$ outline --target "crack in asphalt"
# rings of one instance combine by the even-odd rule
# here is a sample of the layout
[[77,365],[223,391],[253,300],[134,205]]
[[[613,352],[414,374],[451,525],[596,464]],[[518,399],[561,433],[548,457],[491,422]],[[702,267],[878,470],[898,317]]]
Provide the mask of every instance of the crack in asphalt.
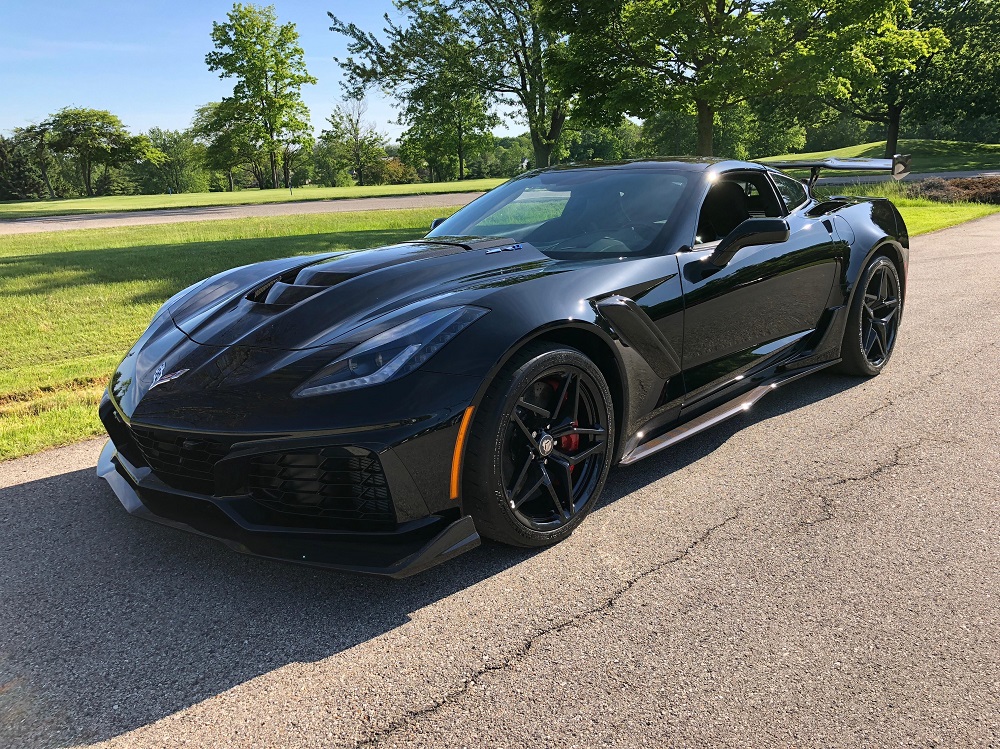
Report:
[[827,476],[807,482],[808,489],[819,502],[820,517],[814,520],[804,521],[801,524],[812,526],[835,519],[833,499],[827,493],[839,487],[858,482],[872,480],[896,467],[913,465],[908,463],[903,463],[903,453],[919,445],[919,441],[913,444],[896,446],[893,457],[886,461],[878,461],[872,468],[861,475],[841,477]]
[[558,633],[577,625],[589,618],[611,609],[641,581],[672,565],[683,561],[696,549],[708,541],[712,535],[740,516],[738,511],[705,530],[675,556],[650,568],[630,579],[596,606],[573,615],[567,619],[537,632],[523,641],[520,647],[498,663],[483,666],[466,677],[462,686],[434,701],[430,705],[410,711],[373,735],[355,744],[356,749],[379,746],[382,741],[405,728],[417,720],[432,715],[445,706],[465,696],[476,684],[477,680],[492,673],[507,670],[529,656],[534,645],[548,635]]

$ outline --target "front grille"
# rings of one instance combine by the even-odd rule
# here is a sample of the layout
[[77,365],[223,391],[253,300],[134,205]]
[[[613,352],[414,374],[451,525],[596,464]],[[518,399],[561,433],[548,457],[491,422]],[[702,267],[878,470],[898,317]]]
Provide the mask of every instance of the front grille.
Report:
[[265,454],[253,457],[250,462],[248,481],[249,492],[259,503],[273,510],[335,521],[338,526],[374,528],[391,527],[395,525],[395,513],[387,481],[380,461],[375,453],[357,448],[321,448],[317,449]]
[[131,432],[146,462],[156,476],[167,485],[186,491],[212,496],[215,490],[214,471],[215,464],[228,453],[229,445],[215,438],[166,430],[150,429],[133,426]]

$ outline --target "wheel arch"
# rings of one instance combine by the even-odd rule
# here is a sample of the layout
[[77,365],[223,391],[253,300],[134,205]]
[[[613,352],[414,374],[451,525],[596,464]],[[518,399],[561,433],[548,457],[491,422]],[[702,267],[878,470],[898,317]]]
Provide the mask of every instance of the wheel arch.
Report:
[[856,277],[853,279],[851,293],[848,302],[848,309],[852,303],[859,285],[860,280],[865,270],[876,256],[881,255],[888,257],[895,267],[900,280],[900,292],[905,305],[906,293],[906,267],[901,246],[891,238],[887,238],[877,243],[868,251],[859,267]]
[[521,338],[506,350],[504,354],[494,365],[484,379],[474,403],[478,407],[487,390],[501,368],[514,356],[526,346],[533,343],[543,342],[572,347],[582,352],[595,364],[604,376],[612,396],[612,405],[615,421],[615,441],[613,455],[616,462],[622,443],[622,437],[628,401],[628,383],[625,367],[616,344],[609,334],[594,324],[568,320],[550,324],[536,329]]

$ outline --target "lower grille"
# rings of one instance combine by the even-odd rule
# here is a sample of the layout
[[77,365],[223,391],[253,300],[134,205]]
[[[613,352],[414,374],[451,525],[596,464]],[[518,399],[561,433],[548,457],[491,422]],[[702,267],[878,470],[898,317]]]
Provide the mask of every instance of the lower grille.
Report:
[[251,458],[247,482],[251,496],[269,509],[337,521],[337,525],[371,528],[391,527],[395,525],[395,513],[387,481],[381,463],[375,453],[358,448],[322,448],[318,449],[259,455]]
[[161,481],[174,488],[211,496],[215,491],[214,471],[215,464],[228,453],[229,445],[217,439],[167,430],[148,429],[133,426],[131,432],[147,464]]

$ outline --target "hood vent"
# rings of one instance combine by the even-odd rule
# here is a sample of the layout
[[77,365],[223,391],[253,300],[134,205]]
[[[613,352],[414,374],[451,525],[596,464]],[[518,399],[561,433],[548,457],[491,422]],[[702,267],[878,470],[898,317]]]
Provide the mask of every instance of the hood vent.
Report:
[[325,286],[295,284],[295,280],[299,271],[297,270],[285,274],[262,285],[250,291],[245,298],[253,303],[278,308],[284,308],[292,306],[326,289]]

